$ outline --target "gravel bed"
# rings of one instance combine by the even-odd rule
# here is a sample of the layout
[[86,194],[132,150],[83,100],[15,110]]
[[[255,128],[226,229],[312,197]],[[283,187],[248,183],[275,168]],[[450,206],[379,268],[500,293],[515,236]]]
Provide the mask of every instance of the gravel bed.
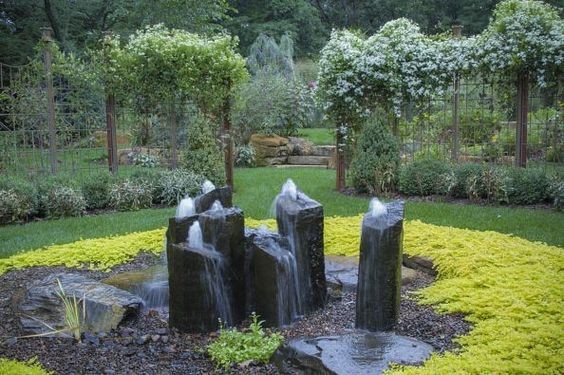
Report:
[[[125,322],[119,329],[108,334],[91,335],[86,333],[82,344],[63,338],[17,338],[21,333],[12,305],[12,296],[16,293],[21,293],[29,283],[55,272],[72,271],[99,280],[120,272],[146,268],[158,262],[158,257],[143,253],[128,264],[116,267],[109,273],[96,271],[68,269],[64,267],[42,267],[10,272],[0,277],[0,356],[22,360],[36,357],[45,368],[59,374],[196,374],[218,373],[205,351],[205,347],[218,334],[184,334],[168,329],[166,316],[156,311],[145,312],[136,319]],[[411,298],[406,298],[410,291],[427,286],[433,281],[432,277],[419,273],[417,280],[409,286],[402,288],[402,298],[399,322],[396,331],[400,334],[413,337],[431,344],[438,351],[453,350],[457,345],[451,340],[456,336],[465,334],[470,328],[461,315],[438,315],[429,307],[419,305]],[[334,335],[349,332],[354,328],[355,308],[355,293],[343,293],[340,298],[333,298],[324,310],[312,314],[281,331],[287,339],[309,336]],[[233,366],[230,372],[240,374],[278,374],[274,366],[251,362],[243,365]]]

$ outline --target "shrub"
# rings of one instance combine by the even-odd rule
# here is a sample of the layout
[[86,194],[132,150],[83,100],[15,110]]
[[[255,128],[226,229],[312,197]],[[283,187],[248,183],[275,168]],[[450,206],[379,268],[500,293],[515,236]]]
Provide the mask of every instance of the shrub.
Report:
[[485,165],[480,168],[479,173],[475,173],[468,176],[465,183],[467,196],[470,199],[476,200],[483,197],[489,201],[497,200],[499,202],[508,202],[506,182],[507,180],[507,176],[506,172],[503,168]]
[[250,145],[245,145],[243,146],[237,147],[235,158],[235,165],[239,167],[255,167],[255,152],[254,148]]
[[539,203],[547,201],[549,197],[549,179],[545,171],[541,169],[527,168],[528,169],[518,168],[510,168],[508,176],[506,180],[505,187],[509,203],[518,205]]
[[57,185],[50,189],[48,193],[42,196],[42,204],[46,211],[47,216],[51,218],[57,218],[71,216],[79,216],[83,214],[86,208],[86,202],[81,192],[73,187]]
[[89,209],[103,209],[108,207],[110,198],[109,191],[110,193],[110,185],[114,178],[108,173],[103,173],[91,176],[82,181],[81,190],[86,202],[86,207]]
[[468,198],[468,183],[469,179],[473,179],[477,176],[481,176],[483,168],[482,164],[468,163],[464,163],[455,166],[453,170],[455,178],[455,183],[449,193],[456,198]]
[[239,363],[250,360],[255,360],[267,363],[274,352],[282,343],[284,339],[280,334],[274,333],[267,335],[261,326],[263,322],[258,320],[258,316],[254,312],[251,316],[252,320],[249,332],[244,333],[234,329],[227,329],[221,328],[219,337],[208,346],[208,352],[217,366],[226,369],[230,367],[232,363]]
[[138,166],[148,168],[153,168],[157,166],[158,159],[155,155],[151,155],[149,154],[132,152],[128,154],[128,158],[130,159],[132,164]]
[[201,185],[205,179],[201,176],[188,171],[182,170],[174,170],[172,171],[166,171],[162,173],[160,178],[155,185],[154,198],[158,203],[169,205],[175,205],[186,195],[194,196],[200,192]]
[[437,194],[444,194],[449,191],[449,186],[445,186],[445,181],[449,180],[452,172],[449,164],[435,159],[429,159],[416,160],[402,167],[399,176],[399,189],[401,193],[408,195],[418,195],[423,196]]
[[211,181],[217,186],[225,183],[225,176],[223,155],[214,135],[214,128],[213,124],[202,116],[198,116],[195,122],[189,125],[187,136],[187,148],[182,157],[182,161],[184,168],[194,173],[202,176]]
[[0,224],[5,224],[15,222],[23,221],[34,214],[37,213],[39,206],[37,191],[30,182],[16,179],[6,178],[0,180]]
[[151,206],[153,199],[153,186],[144,182],[143,180],[132,180],[128,179],[120,183],[115,184],[110,187],[110,199],[109,203],[111,207],[120,210],[136,210],[142,208],[146,208]]
[[554,175],[549,178],[549,187],[548,191],[550,200],[552,201],[553,205],[556,210],[561,211],[564,207],[564,181],[561,176]]
[[356,144],[353,160],[350,167],[350,171],[354,187],[360,191],[375,194],[386,193],[394,190],[397,178],[400,161],[398,142],[383,121],[376,120],[367,122]]

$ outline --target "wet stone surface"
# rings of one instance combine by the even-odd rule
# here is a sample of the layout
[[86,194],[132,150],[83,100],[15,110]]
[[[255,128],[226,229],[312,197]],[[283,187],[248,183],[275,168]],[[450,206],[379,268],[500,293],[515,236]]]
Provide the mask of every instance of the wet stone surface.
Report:
[[368,374],[380,374],[387,369],[390,363],[409,365],[415,365],[420,364],[429,357],[433,349],[430,345],[414,339],[389,333],[353,333],[336,336],[325,336],[308,339],[301,339],[293,340],[278,349],[274,357],[274,361],[279,369],[284,373],[289,373],[340,374],[344,375],[353,374],[359,375]]

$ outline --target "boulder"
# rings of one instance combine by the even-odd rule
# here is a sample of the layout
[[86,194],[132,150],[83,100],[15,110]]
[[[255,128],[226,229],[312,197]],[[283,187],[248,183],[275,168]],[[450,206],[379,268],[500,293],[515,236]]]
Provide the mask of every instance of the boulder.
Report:
[[279,348],[273,356],[273,361],[281,372],[285,374],[303,373],[308,374],[332,374],[345,375],[382,374],[392,363],[404,365],[418,365],[423,363],[430,355],[433,349],[430,345],[411,338],[388,333],[355,333],[341,336],[330,336],[307,339],[295,339]]
[[314,154],[314,146],[312,142],[306,139],[301,138],[297,137],[289,137],[288,140],[289,141],[288,145],[289,155],[302,156],[308,156]]
[[285,157],[280,157],[264,158],[261,163],[262,166],[266,166],[283,165],[287,164],[288,158],[287,156],[283,156]]
[[255,156],[257,165],[262,166],[269,165],[266,160],[270,158],[285,158],[288,154],[288,139],[275,135],[267,135],[253,134],[250,138],[250,144],[255,151]]
[[83,330],[91,332],[107,332],[116,328],[124,319],[136,316],[144,303],[141,298],[123,290],[88,278],[78,274],[66,273],[57,273],[35,282],[28,288],[17,307],[23,332],[27,334],[38,334],[52,331],[45,326],[50,326],[57,330],[65,327],[65,312],[63,302],[57,294],[59,290],[57,279],[61,282],[66,296],[69,297],[76,296],[77,300],[85,298],[86,317]]
[[434,268],[433,262],[430,258],[422,256],[412,256],[407,254],[403,254],[402,261],[403,265],[409,268],[423,272],[432,276],[436,276],[437,272]]

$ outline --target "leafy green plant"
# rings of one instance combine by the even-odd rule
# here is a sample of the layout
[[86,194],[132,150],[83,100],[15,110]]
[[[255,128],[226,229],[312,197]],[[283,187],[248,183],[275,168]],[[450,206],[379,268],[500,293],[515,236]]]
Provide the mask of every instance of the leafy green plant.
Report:
[[135,210],[143,208],[147,208],[151,206],[153,199],[153,186],[142,180],[134,180],[128,179],[120,183],[115,184],[110,187],[110,199],[109,203],[110,207],[123,211],[128,210]]
[[79,190],[72,187],[59,185],[51,188],[46,194],[42,195],[42,205],[46,210],[47,216],[51,218],[57,218],[71,216],[79,216],[83,214],[86,208],[86,202],[82,194]]
[[259,321],[259,317],[254,313],[251,316],[252,321],[248,332],[242,332],[235,329],[230,329],[220,328],[220,334],[218,338],[208,346],[208,352],[217,366],[221,368],[228,369],[232,363],[240,363],[249,360],[256,360],[267,364],[274,351],[283,343],[284,337],[278,333],[267,334],[262,327],[263,321]]
[[0,224],[5,224],[15,222],[24,221],[38,211],[39,205],[37,191],[31,183],[27,181],[17,179],[7,178],[0,179]]
[[357,141],[353,160],[350,166],[350,172],[354,186],[359,191],[374,194],[388,193],[394,190],[395,188],[400,163],[399,146],[397,140],[391,133],[386,124],[382,121],[374,119],[365,124],[363,131]]
[[108,173],[100,173],[84,179],[81,185],[81,190],[86,202],[87,209],[102,209],[107,208],[110,198],[109,191],[110,193],[110,185],[114,178]]
[[45,370],[41,366],[36,357],[35,357],[25,361],[20,361],[12,360],[4,358],[0,358],[0,373],[6,375],[50,375],[54,373]]
[[505,189],[507,193],[507,197],[510,204],[530,204],[541,203],[545,201],[549,198],[549,179],[546,172],[542,169],[530,168],[525,169],[521,168],[511,168],[508,173],[508,177],[505,182]]
[[445,194],[448,190],[443,183],[445,176],[450,175],[451,171],[451,166],[447,163],[439,160],[429,159],[416,160],[403,166],[400,170],[399,179],[399,189],[401,193],[408,195],[417,195],[424,196],[436,194]]
[[182,164],[185,169],[212,181],[217,186],[222,185],[225,181],[225,176],[223,154],[214,135],[215,126],[212,122],[200,115],[196,117],[193,123],[189,124],[187,136],[187,148],[182,154]]
[[235,165],[239,167],[255,167],[255,153],[254,148],[250,145],[245,145],[243,146],[237,147],[236,151],[235,160]]
[[171,171],[165,171],[161,173],[159,178],[156,183],[154,193],[154,199],[159,203],[170,205],[176,205],[185,195],[195,196],[201,189],[201,185],[205,179],[201,176],[189,171],[183,170],[175,170]]

